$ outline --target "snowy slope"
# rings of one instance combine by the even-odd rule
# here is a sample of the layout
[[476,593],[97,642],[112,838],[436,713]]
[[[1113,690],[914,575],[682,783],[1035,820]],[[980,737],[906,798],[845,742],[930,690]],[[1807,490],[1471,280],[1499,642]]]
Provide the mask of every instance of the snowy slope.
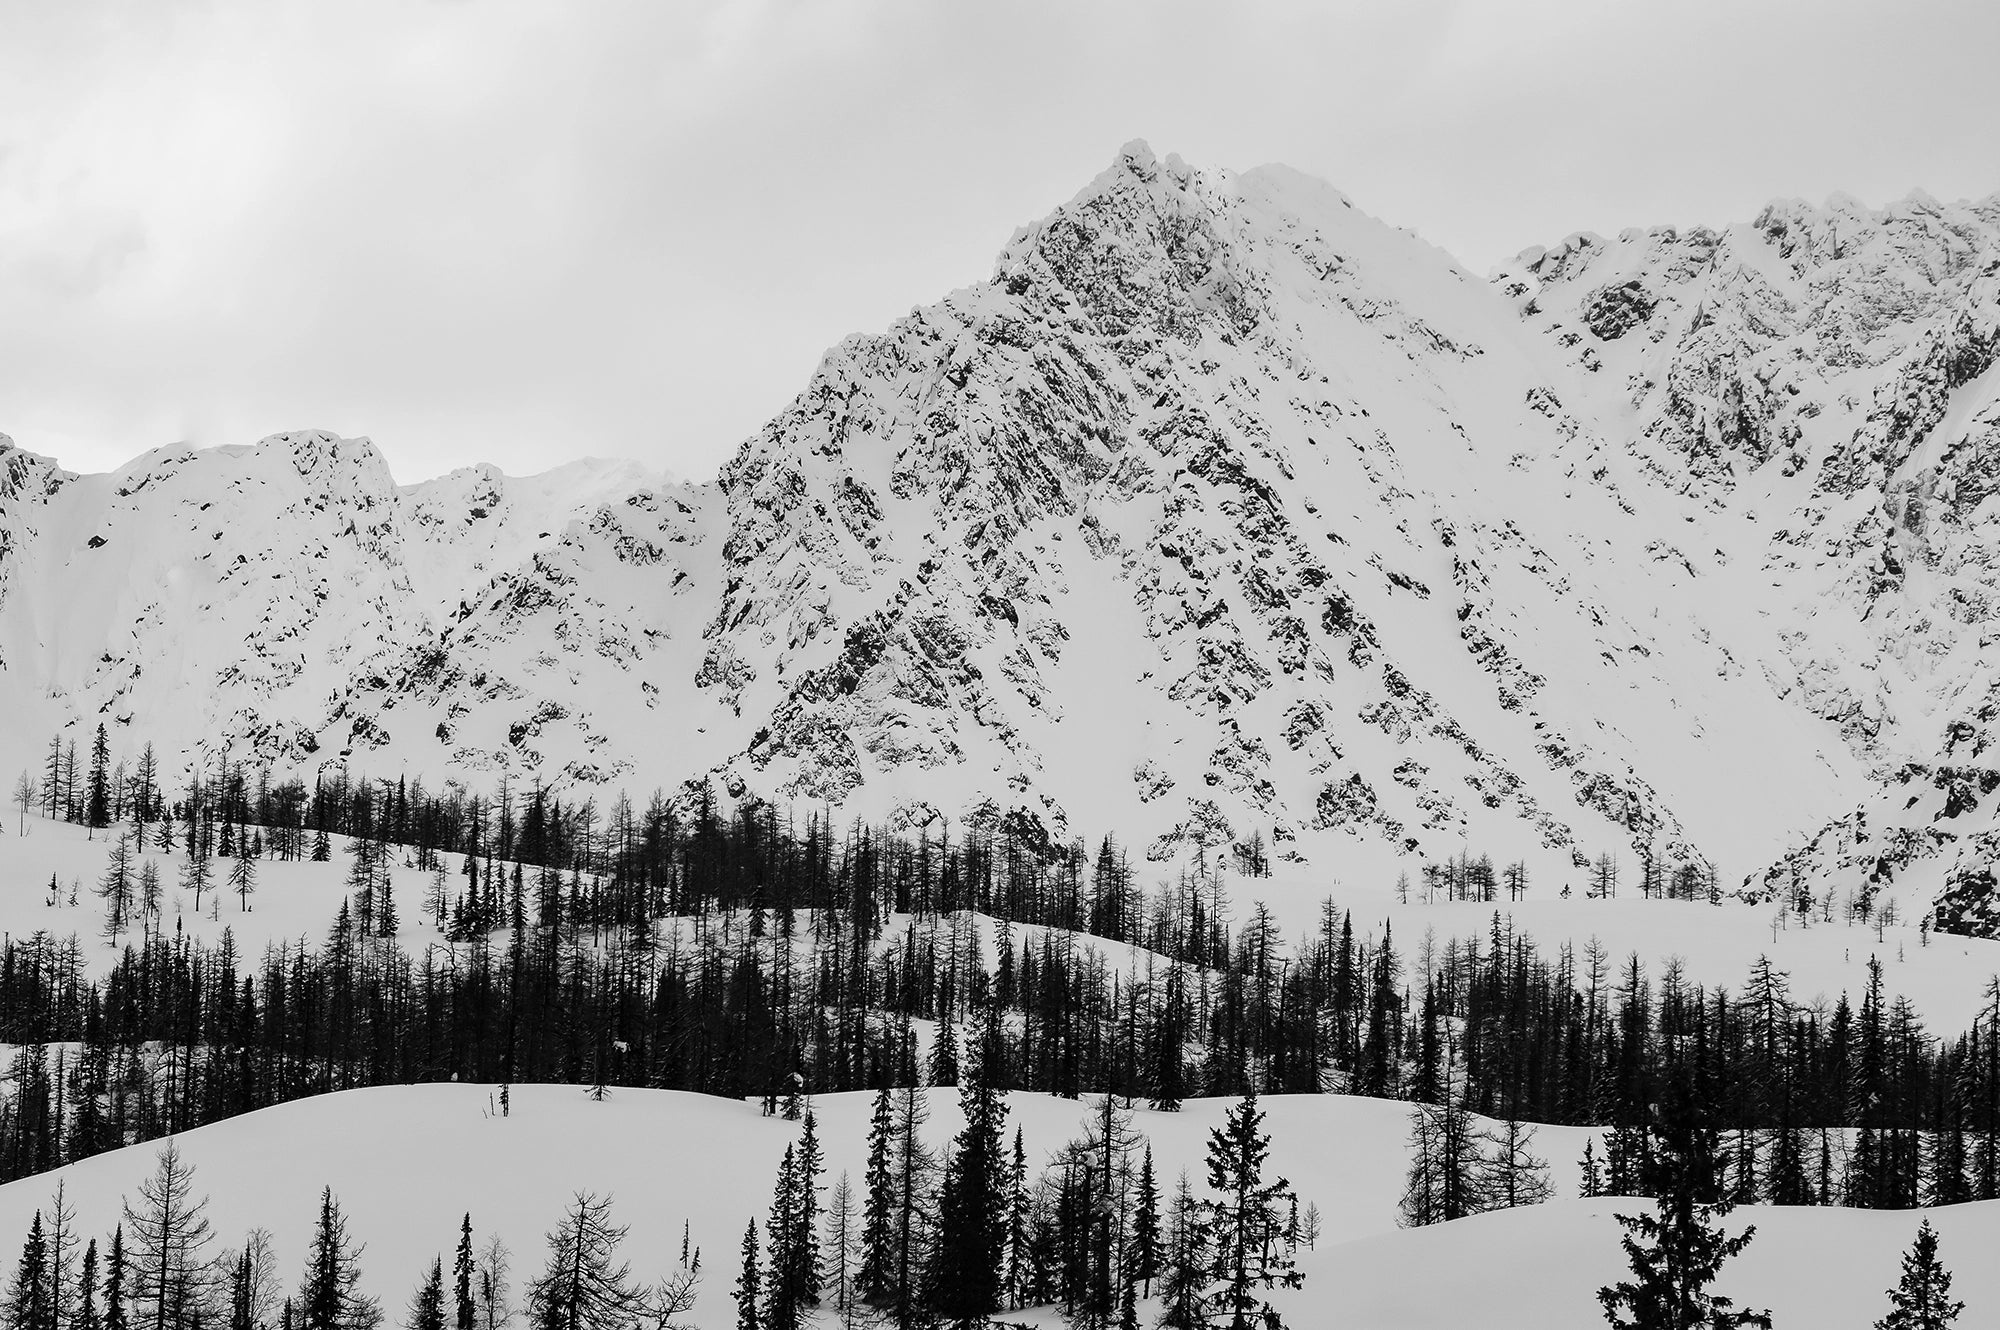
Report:
[[[514,1252],[516,1289],[541,1268],[542,1236],[577,1189],[614,1195],[614,1217],[631,1228],[624,1251],[641,1277],[668,1271],[685,1221],[702,1250],[705,1277],[693,1320],[704,1327],[730,1325],[737,1245],[746,1222],[764,1218],[778,1158],[799,1128],[740,1104],[672,1092],[628,1090],[595,1104],[574,1087],[518,1086],[508,1118],[490,1115],[493,1087],[429,1085],[343,1092],[249,1114],[178,1138],[222,1245],[238,1245],[254,1224],[272,1230],[282,1278],[295,1287],[321,1186],[333,1186],[361,1242],[363,1285],[394,1316],[438,1252],[448,1261],[461,1213],[471,1213],[477,1241],[496,1231]],[[1594,1289],[1624,1273],[1612,1213],[1635,1202],[1563,1200],[1407,1232],[1394,1226],[1405,1156],[1407,1106],[1384,1101],[1317,1095],[1265,1099],[1274,1168],[1325,1215],[1325,1237],[1300,1259],[1305,1288],[1272,1298],[1297,1330],[1348,1325],[1433,1329],[1599,1324]],[[1727,1267],[1718,1288],[1773,1312],[1777,1325],[1862,1330],[1879,1316],[1918,1217],[1908,1212],[1743,1207],[1731,1219],[1759,1230],[1748,1250]],[[158,1147],[141,1145],[0,1188],[0,1233],[21,1234],[60,1178],[87,1234],[109,1232],[120,1202],[151,1172]],[[2000,1317],[2000,1271],[1977,1257],[2000,1237],[2000,1202],[1931,1211],[1969,1326]],[[1221,1122],[1226,1101],[1191,1101],[1181,1114],[1134,1113],[1166,1179],[1186,1168],[1199,1186],[1207,1131]],[[831,1179],[863,1175],[869,1095],[849,1093],[816,1100]],[[1014,1093],[1009,1124],[1022,1127],[1032,1168],[1080,1130],[1086,1103]],[[1537,1145],[1552,1158],[1560,1193],[1573,1197],[1582,1130],[1542,1128]],[[931,1091],[930,1137],[941,1146],[960,1125],[954,1093]]]
[[[1366,881],[1473,846],[1561,881],[1600,852],[1706,861],[1759,888],[1818,836],[1813,872],[1859,891],[1877,860],[1834,863],[1858,838],[1827,833],[1872,810],[1871,836],[1910,782],[1980,763],[2000,676],[1986,648],[2000,372],[1993,371],[2000,204],[1780,205],[1728,232],[1636,232],[1530,252],[1487,282],[1294,171],[1206,172],[1133,143],[1071,200],[1009,240],[989,280],[831,350],[808,386],[707,485],[591,462],[521,481],[481,467],[399,490],[367,442],[297,433],[238,450],[160,450],[113,477],[75,477],[17,450],[0,450],[0,660],[12,695],[0,755],[27,764],[53,728],[111,722],[122,750],[150,737],[175,764],[224,753],[298,771],[341,760],[372,773],[651,788],[710,773],[729,794],[837,806],[902,825],[991,824],[1058,840],[1113,831],[1158,863],[1263,843],[1280,862]],[[1964,886],[1997,843],[1993,785],[1975,771],[1939,870],[1909,877],[1914,907]]]
[[1801,880],[1819,891],[1889,893],[1920,913],[1939,899],[1948,923],[1991,930],[1996,805],[1994,624],[2000,435],[2000,199],[1947,205],[1918,193],[1877,211],[1839,195],[1820,208],[1795,200],[1772,203],[1754,222],[1724,229],[1628,231],[1612,242],[1590,234],[1525,252],[1493,281],[1592,389],[1604,445],[1592,452],[1592,465],[1637,471],[1672,490],[1703,539],[1683,542],[1691,572],[1733,578],[1743,590],[1715,607],[1717,615],[1752,613],[1778,648],[1742,665],[1762,672],[1781,701],[1831,723],[1872,776],[1870,787],[1760,875],[1763,889],[1782,896]]

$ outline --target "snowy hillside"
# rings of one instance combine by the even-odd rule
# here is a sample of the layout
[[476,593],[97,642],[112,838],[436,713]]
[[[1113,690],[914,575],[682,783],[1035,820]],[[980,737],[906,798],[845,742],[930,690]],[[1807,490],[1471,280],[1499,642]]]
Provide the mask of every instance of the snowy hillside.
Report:
[[[470,1212],[478,1242],[497,1232],[513,1252],[516,1289],[542,1269],[542,1238],[578,1189],[614,1196],[614,1217],[631,1228],[623,1253],[646,1278],[670,1270],[685,1222],[702,1251],[705,1276],[692,1323],[720,1327],[734,1322],[730,1292],[743,1225],[764,1215],[780,1153],[798,1138],[798,1125],[761,1117],[753,1106],[667,1092],[627,1090],[594,1104],[575,1086],[520,1087],[506,1119],[489,1111],[494,1087],[434,1085],[346,1092],[270,1109],[190,1132],[178,1139],[217,1235],[216,1248],[239,1247],[251,1227],[268,1227],[275,1240],[278,1275],[290,1289],[303,1263],[321,1188],[331,1185],[361,1243],[363,1286],[395,1317],[436,1254],[449,1266],[461,1215]],[[1540,1138],[1571,1198],[1407,1231],[1394,1222],[1404,1166],[1407,1105],[1326,1095],[1267,1099],[1273,1167],[1328,1218],[1317,1247],[1299,1254],[1304,1288],[1271,1296],[1294,1330],[1350,1325],[1448,1330],[1465,1325],[1534,1328],[1601,1324],[1594,1290],[1624,1273],[1612,1214],[1641,1202],[1574,1199],[1574,1163],[1584,1132],[1543,1127]],[[1917,1218],[1907,1213],[1751,1206],[1732,1215],[1732,1229],[1754,1222],[1758,1236],[1717,1285],[1744,1304],[1771,1308],[1778,1326],[1862,1330],[1880,1317]],[[61,1181],[85,1234],[106,1234],[154,1166],[158,1146],[135,1146],[0,1188],[0,1233],[19,1234]],[[1970,1326],[2000,1316],[2000,1272],[1975,1257],[2000,1238],[2000,1201],[1932,1211]],[[1201,1100],[1178,1114],[1136,1113],[1163,1177],[1200,1173],[1207,1131],[1221,1122],[1226,1103]],[[829,1178],[862,1176],[870,1096],[846,1093],[816,1100]],[[1080,1130],[1086,1103],[1015,1093],[1009,1107],[1036,1167]],[[954,1094],[933,1091],[929,1137],[942,1146],[961,1123]],[[1049,1308],[1009,1316],[1059,1326]]]
[[1159,864],[1261,848],[1291,872],[1389,882],[1402,862],[1472,850],[1527,862],[1550,891],[1602,853],[1716,865],[1730,884],[1789,885],[1791,852],[1819,894],[1897,883],[1919,913],[1945,893],[1950,919],[1982,926],[2000,810],[1984,755],[1999,676],[1990,663],[1992,449],[2000,437],[2000,204],[1774,205],[1754,223],[1718,232],[1638,232],[1530,251],[1487,282],[1294,171],[1206,172],[1133,143],[1069,202],[1013,235],[989,279],[829,352],[810,384],[708,484],[679,484],[614,464],[579,464],[522,481],[482,468],[399,489],[369,443],[302,432],[241,449],[155,451],[115,475],[76,477],[19,450],[0,451],[0,659],[12,696],[0,756],[28,766],[52,732],[109,723],[121,752],[151,739],[175,770],[207,753],[305,772],[342,761],[359,773],[645,790],[711,774],[720,790],[916,826],[1003,826],[1028,841],[1116,832]]

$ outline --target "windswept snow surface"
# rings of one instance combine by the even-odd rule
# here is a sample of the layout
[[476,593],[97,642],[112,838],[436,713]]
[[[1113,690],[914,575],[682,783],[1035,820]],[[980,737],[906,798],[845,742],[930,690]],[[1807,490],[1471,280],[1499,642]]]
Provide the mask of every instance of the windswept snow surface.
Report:
[[[614,1218],[631,1226],[624,1252],[642,1277],[667,1272],[678,1253],[683,1221],[702,1250],[705,1277],[694,1323],[714,1328],[734,1323],[730,1295],[744,1225],[765,1218],[778,1159],[800,1128],[732,1101],[661,1091],[622,1090],[598,1104],[574,1086],[514,1086],[510,1116],[498,1117],[492,1086],[429,1085],[350,1091],[272,1108],[186,1133],[177,1138],[223,1247],[259,1224],[274,1233],[283,1277],[297,1281],[321,1187],[333,1187],[365,1252],[362,1283],[394,1318],[437,1254],[449,1261],[461,1214],[471,1213],[476,1240],[497,1231],[514,1252],[516,1296],[543,1262],[542,1238],[578,1189],[615,1196]],[[1272,1296],[1295,1330],[1355,1326],[1447,1330],[1599,1324],[1594,1289],[1624,1273],[1613,1212],[1639,1202],[1565,1200],[1417,1230],[1399,1231],[1394,1218],[1403,1183],[1408,1105],[1340,1096],[1266,1098],[1272,1167],[1321,1210],[1326,1228],[1316,1251],[1300,1253],[1305,1288]],[[1772,1310],[1779,1326],[1863,1330],[1881,1314],[1918,1216],[1909,1212],[1742,1207],[1731,1218],[1759,1229],[1747,1252],[1727,1266],[1718,1290]],[[107,1233],[156,1161],[157,1144],[117,1151],[0,1188],[0,1234],[23,1233],[60,1178],[86,1233]],[[1961,1325],[1983,1325],[2000,1316],[2000,1269],[1981,1258],[2000,1237],[2000,1202],[1930,1211],[1967,1309]],[[1199,1189],[1208,1131],[1220,1124],[1229,1101],[1199,1100],[1177,1114],[1134,1113],[1165,1180],[1186,1169]],[[842,1093],[815,1100],[831,1183],[842,1172],[862,1178],[870,1095]],[[1022,1128],[1032,1168],[1080,1131],[1090,1103],[1014,1093],[1008,1125]],[[1583,1130],[1542,1128],[1538,1138],[1563,1194],[1573,1197]],[[961,1124],[954,1091],[930,1090],[929,1139],[942,1147]],[[1025,1319],[1055,1324],[1045,1311]]]

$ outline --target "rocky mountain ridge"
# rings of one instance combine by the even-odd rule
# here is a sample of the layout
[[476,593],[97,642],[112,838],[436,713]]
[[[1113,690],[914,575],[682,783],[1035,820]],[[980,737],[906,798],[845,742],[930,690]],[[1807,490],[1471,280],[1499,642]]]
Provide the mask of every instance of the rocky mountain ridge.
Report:
[[[246,449],[159,449],[112,476],[77,477],[16,448],[0,449],[0,665],[22,699],[3,741],[26,763],[54,726],[107,724],[184,762],[225,754],[272,765],[643,790],[708,776],[720,791],[920,826],[1005,827],[1032,842],[1115,832],[1151,861],[1288,859],[1319,873],[1372,873],[1484,850],[1570,884],[1597,854],[1705,865],[1758,891],[1800,875],[1962,897],[1994,842],[1987,767],[2000,657],[1989,650],[2000,430],[2000,203],[1776,204],[1744,227],[1580,237],[1525,253],[1486,281],[1294,171],[1203,172],[1134,143],[1073,199],[1010,239],[988,280],[830,351],[808,386],[705,485],[594,463],[519,481],[482,468],[399,489],[367,441],[292,433]],[[1948,769],[1964,795],[1892,807]],[[1879,864],[1888,827],[1936,852]]]

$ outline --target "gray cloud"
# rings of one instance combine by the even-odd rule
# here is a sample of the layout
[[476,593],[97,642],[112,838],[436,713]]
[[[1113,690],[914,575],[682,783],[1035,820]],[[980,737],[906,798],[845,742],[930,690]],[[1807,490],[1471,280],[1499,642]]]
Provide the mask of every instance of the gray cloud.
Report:
[[165,440],[237,441],[304,424],[373,434],[406,480],[478,459],[528,472],[583,454],[617,455],[704,475],[800,387],[824,347],[984,275],[1010,230],[1074,192],[1134,134],[1206,166],[1281,160],[1330,180],[1375,214],[1418,230],[1481,271],[1505,253],[1579,229],[1744,219],[1771,196],[1849,191],[1875,203],[1921,185],[1945,198],[2000,190],[1992,133],[2000,93],[1982,64],[2000,45],[2000,9],[1981,3],[1530,3],[961,5],[869,0],[644,4],[92,4],[10,6],[0,39],[0,428],[74,466],[100,469]]

